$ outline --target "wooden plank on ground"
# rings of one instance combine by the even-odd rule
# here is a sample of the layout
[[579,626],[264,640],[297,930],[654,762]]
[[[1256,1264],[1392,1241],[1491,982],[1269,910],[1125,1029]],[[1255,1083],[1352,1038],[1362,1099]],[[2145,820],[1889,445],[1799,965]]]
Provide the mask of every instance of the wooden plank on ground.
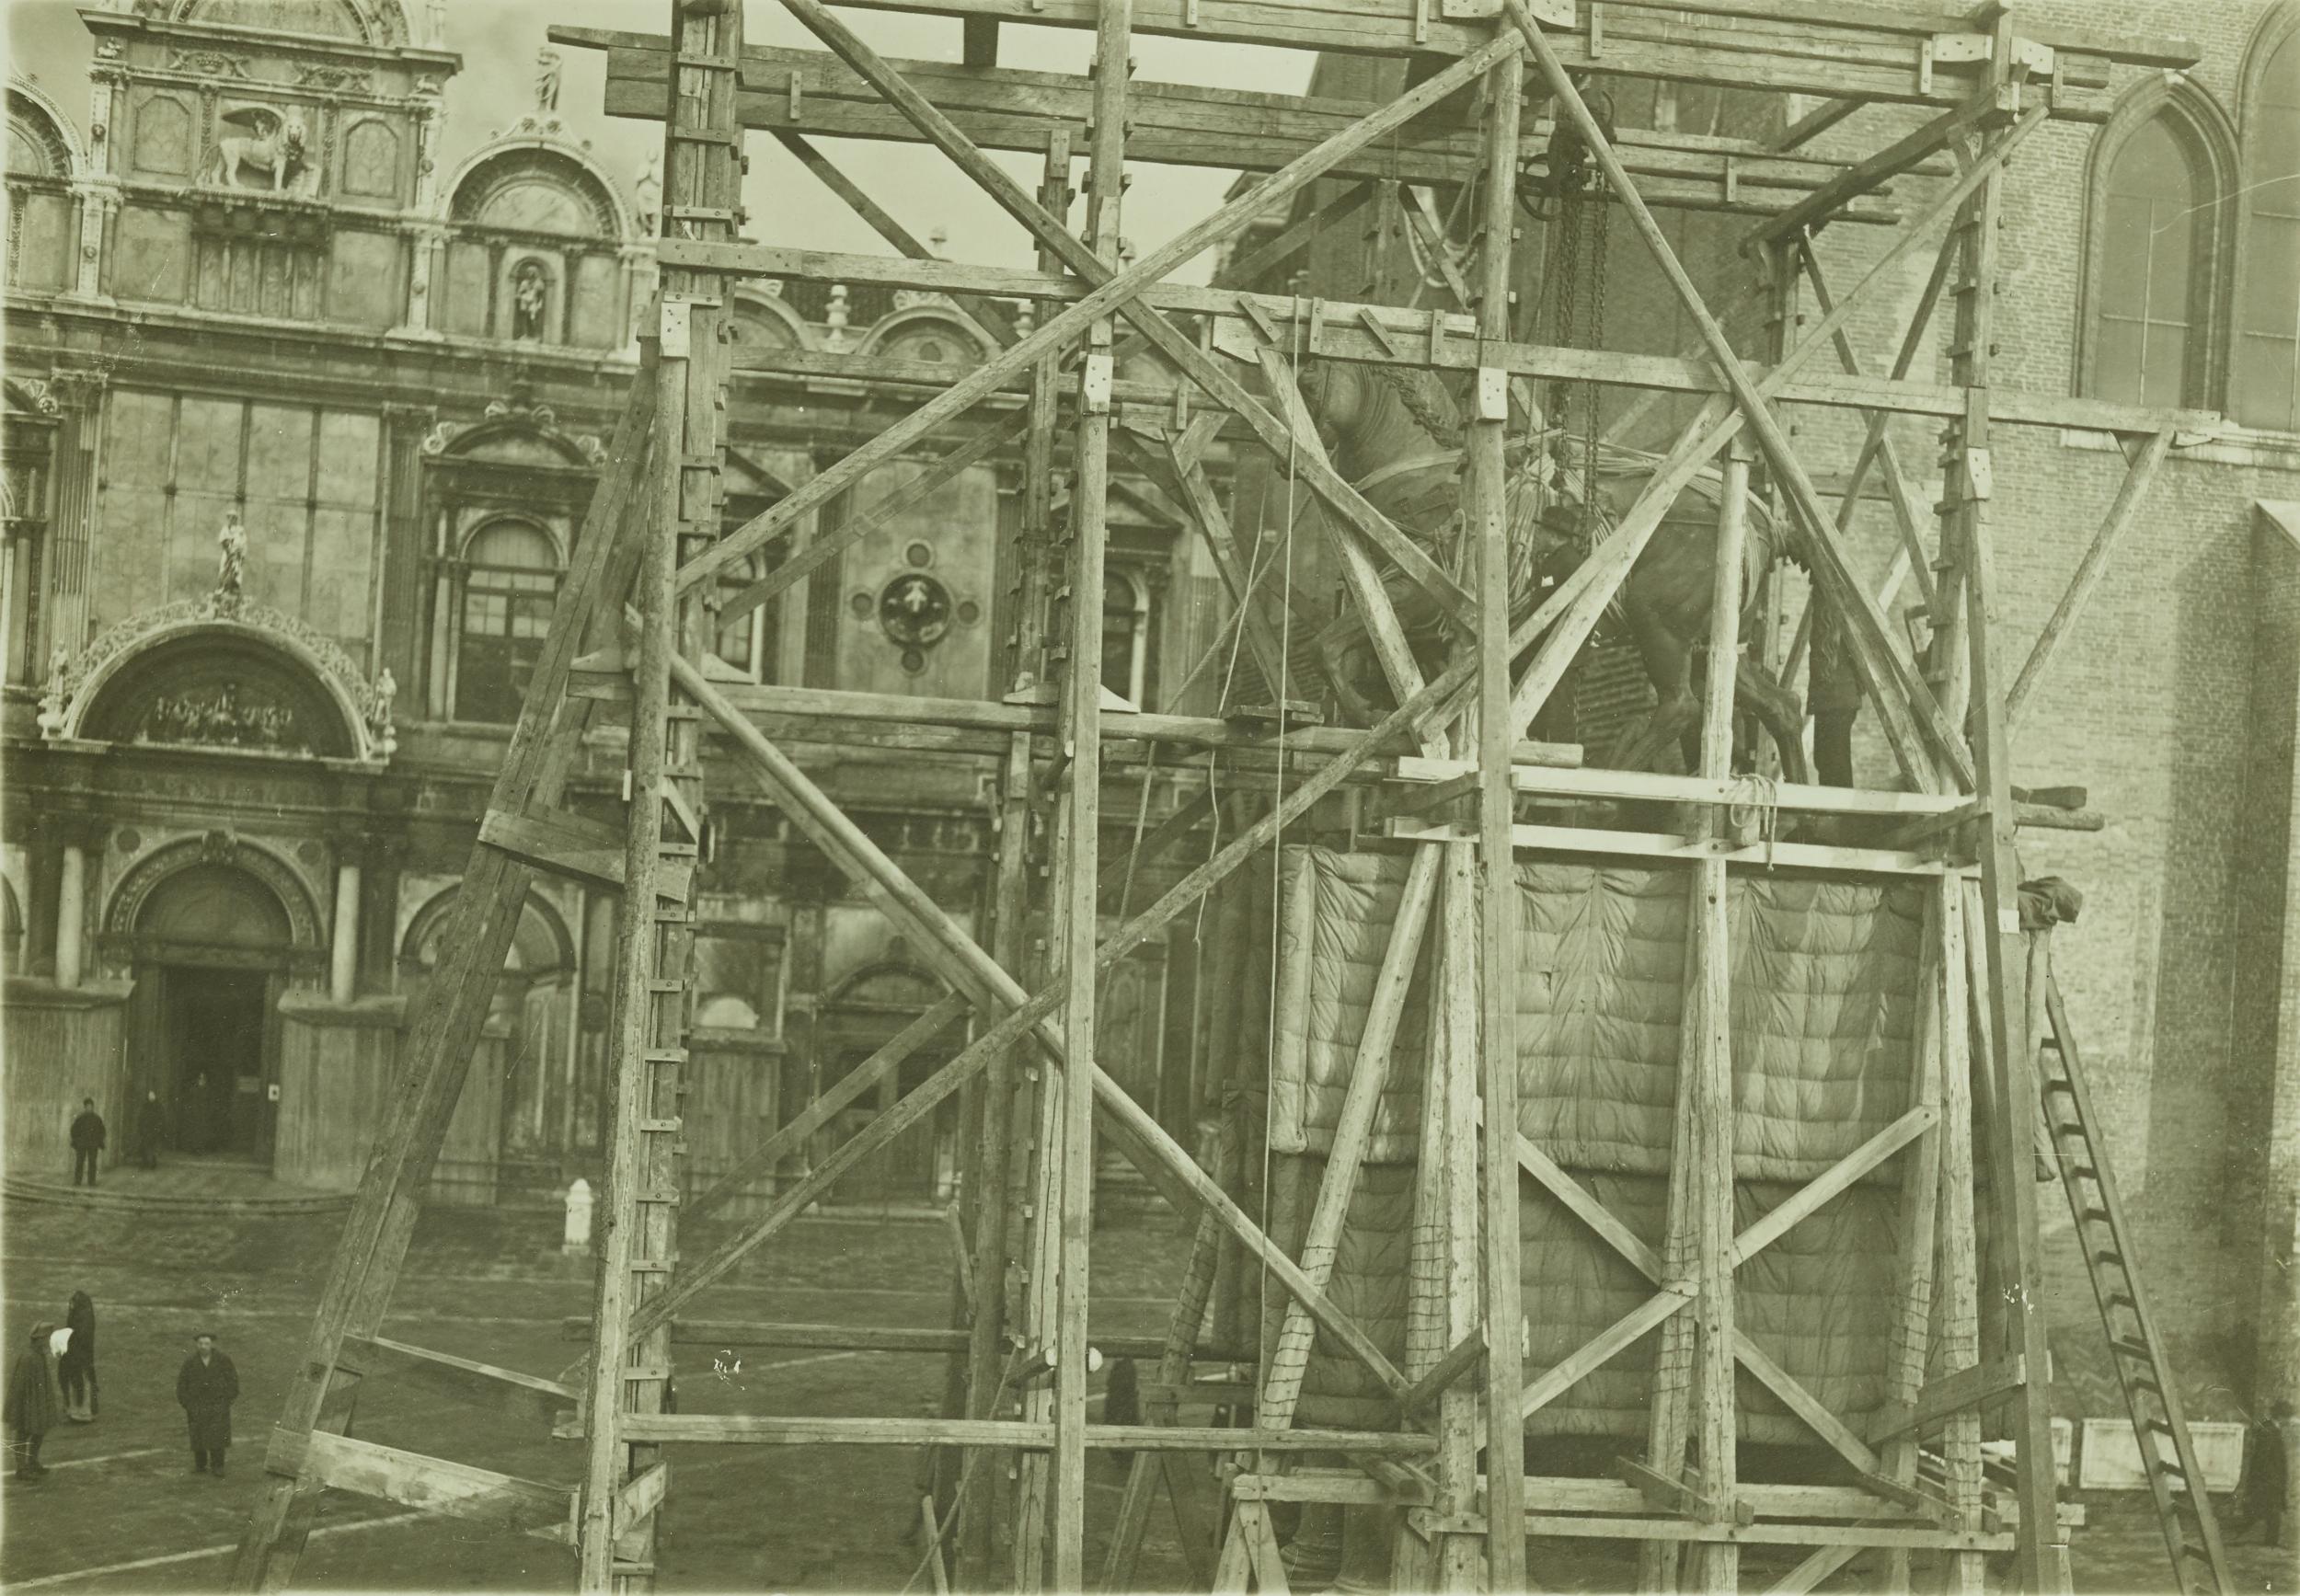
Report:
[[549,1485],[323,1431],[302,1433],[275,1429],[267,1450],[265,1468],[275,1476],[305,1477],[317,1486],[353,1492],[454,1517],[519,1531],[558,1542],[571,1542],[576,1497],[571,1487]]

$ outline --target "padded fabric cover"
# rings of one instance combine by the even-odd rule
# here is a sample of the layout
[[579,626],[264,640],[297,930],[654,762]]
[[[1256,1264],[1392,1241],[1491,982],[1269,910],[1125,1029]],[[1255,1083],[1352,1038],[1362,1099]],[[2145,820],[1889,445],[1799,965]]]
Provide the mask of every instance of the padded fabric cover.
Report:
[[[1731,885],[1736,1206],[1743,1227],[1860,1145],[1908,1106],[1923,889],[1911,882],[1734,873]],[[1650,1245],[1662,1246],[1686,950],[1688,871],[1531,862],[1520,865],[1519,1127]],[[1407,868],[1402,857],[1290,849],[1282,907],[1278,1034],[1271,1081],[1271,1145],[1292,1167],[1272,1183],[1272,1230],[1293,1246],[1306,1225]],[[1903,1159],[1893,1158],[1754,1258],[1737,1272],[1739,1326],[1834,1412],[1857,1423],[1881,1400],[1896,1266],[1894,1216]],[[1415,1304],[1409,1273],[1432,936],[1412,982],[1376,1130],[1337,1265],[1333,1291],[1406,1372],[1405,1322]],[[1529,1179],[1520,1207],[1531,1375],[1554,1365],[1650,1295],[1643,1278]],[[1650,1335],[1532,1418],[1529,1433],[1642,1436],[1658,1334]],[[1305,1381],[1301,1422],[1389,1427],[1371,1376],[1322,1338]],[[1741,1383],[1743,1436],[1752,1441],[1811,1442],[1811,1433],[1744,1374]]]

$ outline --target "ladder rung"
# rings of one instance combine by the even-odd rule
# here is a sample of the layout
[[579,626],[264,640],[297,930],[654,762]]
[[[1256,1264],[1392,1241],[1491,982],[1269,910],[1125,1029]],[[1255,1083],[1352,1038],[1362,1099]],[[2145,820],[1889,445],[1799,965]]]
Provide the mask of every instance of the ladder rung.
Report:
[[651,1119],[640,1120],[638,1130],[643,1133],[674,1133],[683,1130],[683,1119]]
[[674,1190],[661,1189],[638,1193],[634,1200],[639,1203],[664,1206],[679,1206],[684,1201],[681,1194]]
[[645,1050],[642,1056],[645,1062],[685,1062],[690,1055],[687,1050],[679,1048]]
[[[2045,1090],[2064,1092],[2073,1095],[2075,1090],[2074,1084],[2064,1076],[2053,1076],[2045,1082]],[[2057,1044],[2053,1044],[2057,1052]]]
[[632,1366],[620,1371],[620,1378],[626,1382],[639,1381],[661,1381],[670,1378],[671,1372],[666,1366]]
[[674,993],[684,992],[686,988],[685,980],[678,978],[650,978],[648,984],[650,992],[659,993]]
[[627,1267],[631,1272],[669,1273],[673,1271],[678,1260],[678,1255],[674,1253],[669,1258],[660,1259],[631,1260]]
[[2110,1343],[2112,1349],[2133,1356],[2145,1358],[2150,1356],[2150,1349],[2144,1343],[2126,1338],[2111,1338]]

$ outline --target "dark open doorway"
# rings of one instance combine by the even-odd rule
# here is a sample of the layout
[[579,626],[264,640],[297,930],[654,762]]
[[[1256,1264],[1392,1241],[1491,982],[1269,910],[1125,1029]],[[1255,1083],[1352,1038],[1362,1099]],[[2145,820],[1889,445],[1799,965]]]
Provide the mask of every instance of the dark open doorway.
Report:
[[263,970],[169,967],[159,971],[165,1043],[170,1051],[175,1090],[169,1139],[176,1153],[237,1158],[269,1164],[271,1155],[270,1118],[265,1083],[265,1050],[270,980]]

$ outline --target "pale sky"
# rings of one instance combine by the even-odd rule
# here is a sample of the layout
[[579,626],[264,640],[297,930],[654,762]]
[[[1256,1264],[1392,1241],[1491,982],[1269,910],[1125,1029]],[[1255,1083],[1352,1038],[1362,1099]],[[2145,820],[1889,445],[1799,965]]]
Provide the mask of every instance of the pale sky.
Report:
[[[485,138],[532,107],[535,58],[549,23],[651,31],[668,29],[668,0],[451,0],[446,45],[463,56],[464,69],[448,86],[441,169],[449,172]],[[950,258],[1027,266],[1032,258],[1026,235],[934,150],[877,143],[821,141],[846,170],[918,237],[947,229]],[[889,252],[873,233],[766,135],[749,140],[748,235],[762,241],[872,253]],[[9,71],[29,77],[59,105],[85,137],[89,38],[69,0],[0,0],[6,6]],[[1306,89],[1313,57],[1305,52],[1142,36],[1133,42],[1139,78],[1296,93]],[[603,116],[604,52],[568,49],[558,111],[576,136],[587,139],[627,193],[650,147],[660,147],[659,125]],[[1219,204],[1234,171],[1142,166],[1126,200],[1123,232],[1138,248],[1150,249]],[[857,11],[842,13],[868,42],[890,56],[956,61],[960,52],[957,19]],[[1002,30],[1000,63],[1039,70],[1083,71],[1090,55],[1090,31],[1008,26]],[[746,36],[755,42],[820,47],[774,0],[746,0]],[[1019,155],[998,157],[1029,189],[1036,186],[1038,162]],[[403,0],[420,35],[422,0]],[[1202,281],[1210,262],[1202,258],[1182,279]]]

